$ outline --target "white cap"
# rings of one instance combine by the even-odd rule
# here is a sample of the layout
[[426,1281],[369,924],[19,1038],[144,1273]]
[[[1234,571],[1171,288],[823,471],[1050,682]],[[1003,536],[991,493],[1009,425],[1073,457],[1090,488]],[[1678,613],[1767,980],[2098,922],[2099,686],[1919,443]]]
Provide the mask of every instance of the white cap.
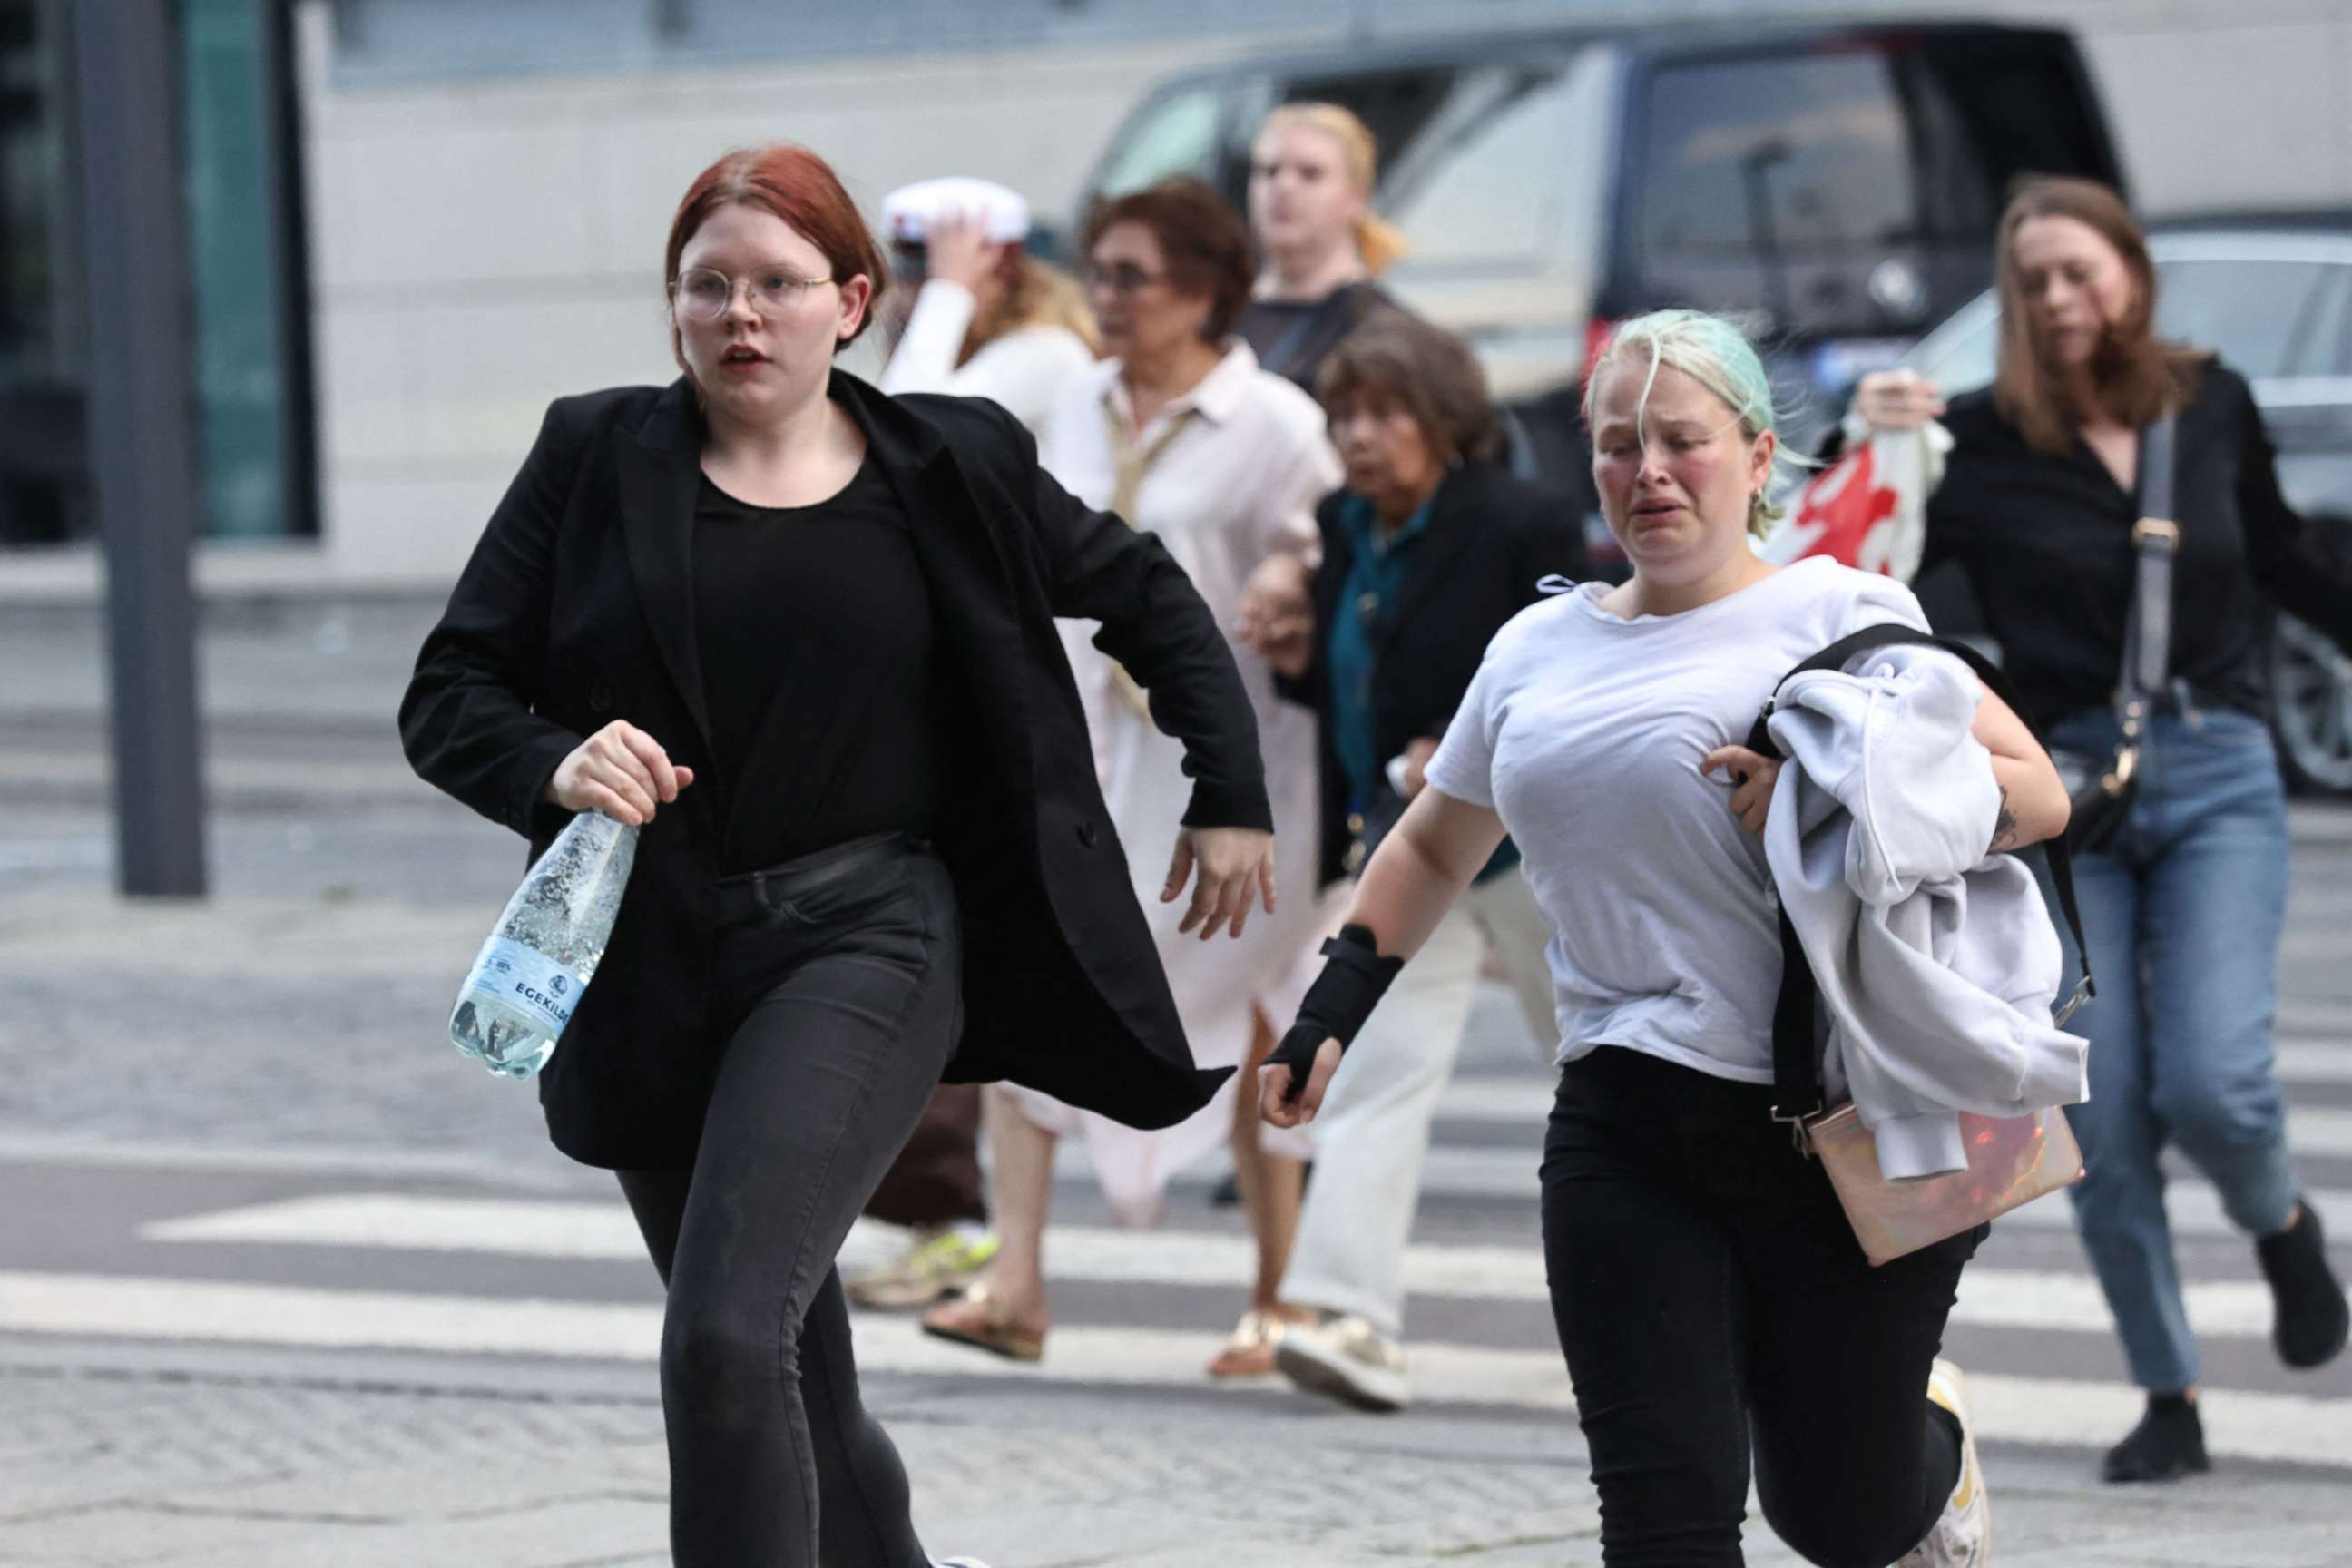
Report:
[[974,214],[983,219],[985,238],[998,244],[1019,244],[1026,238],[1030,226],[1029,205],[1020,194],[992,182],[973,178],[949,176],[919,182],[893,190],[884,200],[884,216],[889,240],[898,243],[923,244],[931,223],[950,213]]

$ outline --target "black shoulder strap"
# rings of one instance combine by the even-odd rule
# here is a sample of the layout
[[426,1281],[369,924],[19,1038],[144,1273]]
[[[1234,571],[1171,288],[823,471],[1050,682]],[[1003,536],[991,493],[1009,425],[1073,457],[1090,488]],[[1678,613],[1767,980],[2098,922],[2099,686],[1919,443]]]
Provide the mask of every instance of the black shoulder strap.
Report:
[[2136,737],[2148,697],[2163,689],[2168,676],[2171,631],[2173,568],[2179,533],[2173,517],[2176,472],[2176,415],[2168,410],[2147,428],[2140,449],[2140,518],[2133,531],[2136,563],[2134,592],[2127,620],[2122,673],[2116,696],[2128,731]]
[[[1825,1110],[1821,1059],[1825,1040],[1819,1016],[1818,992],[1809,962],[1783,907],[1777,916],[1785,964],[1774,1016],[1775,1119],[1795,1121]],[[1750,731],[1748,748],[1768,758],[1782,757],[1767,728],[1780,686],[1803,671],[1842,668],[1861,655],[1886,646],[1929,646],[1959,658],[2039,736],[2040,730],[2003,670],[1970,646],[1896,622],[1866,627],[1838,640],[1786,672]],[[2058,1016],[2061,1023],[2081,1000],[2095,994],[2072,874],[2070,853],[2063,834],[2042,846],[2084,973],[2077,994]]]

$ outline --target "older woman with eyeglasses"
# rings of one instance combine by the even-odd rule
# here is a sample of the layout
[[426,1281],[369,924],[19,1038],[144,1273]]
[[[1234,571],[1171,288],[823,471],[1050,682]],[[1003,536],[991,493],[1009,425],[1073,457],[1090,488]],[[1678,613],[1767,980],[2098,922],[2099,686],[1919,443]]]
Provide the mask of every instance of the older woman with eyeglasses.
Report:
[[[1086,231],[1086,278],[1107,351],[1112,357],[1067,387],[1050,421],[1042,460],[1072,491],[1161,541],[1228,629],[1236,624],[1243,584],[1271,555],[1308,552],[1317,539],[1312,508],[1340,479],[1320,411],[1302,391],[1259,367],[1248,345],[1232,337],[1255,275],[1250,241],[1237,216],[1204,184],[1180,179],[1115,200],[1097,213]],[[1083,1135],[1116,1217],[1131,1225],[1154,1221],[1169,1178],[1222,1140],[1231,1142],[1260,1254],[1253,1308],[1211,1369],[1213,1375],[1271,1373],[1280,1319],[1275,1298],[1297,1221],[1303,1163],[1260,1149],[1253,1108],[1237,1094],[1173,1129],[1142,1133],[1022,1089],[1004,1091],[988,1117],[1000,1254],[967,1295],[926,1317],[929,1332],[1025,1359],[1040,1355],[1049,1322],[1041,1247],[1057,1137]],[[1203,1065],[1239,1066],[1271,1046],[1270,1020],[1283,1017],[1313,917],[1317,773],[1312,716],[1276,699],[1271,669],[1255,653],[1237,656],[1253,698],[1277,830],[1267,919],[1253,918],[1243,942],[1211,945],[1165,931],[1159,951],[1193,1049]],[[1066,629],[1107,800],[1121,837],[1175,829],[1188,814],[1183,757],[1163,742],[1135,681],[1100,638]],[[1180,860],[1163,879],[1140,860],[1132,868],[1139,898],[1168,900],[1185,869]]]

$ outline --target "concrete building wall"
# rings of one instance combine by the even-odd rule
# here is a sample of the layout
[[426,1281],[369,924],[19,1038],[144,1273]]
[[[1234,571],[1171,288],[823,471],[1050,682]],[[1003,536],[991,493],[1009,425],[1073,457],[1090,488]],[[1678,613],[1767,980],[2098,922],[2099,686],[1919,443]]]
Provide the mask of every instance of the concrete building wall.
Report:
[[325,531],[320,570],[363,580],[444,580],[454,573],[530,444],[548,400],[567,392],[672,377],[659,279],[661,246],[678,195],[711,157],[730,145],[783,137],[823,150],[869,213],[897,184],[948,171],[977,174],[1024,189],[1049,213],[1071,200],[1092,157],[1143,85],[1161,74],[1233,50],[1236,40],[1058,49],[1048,58],[974,54],[605,75],[495,78],[348,89],[332,86],[325,7],[311,5],[303,19]]

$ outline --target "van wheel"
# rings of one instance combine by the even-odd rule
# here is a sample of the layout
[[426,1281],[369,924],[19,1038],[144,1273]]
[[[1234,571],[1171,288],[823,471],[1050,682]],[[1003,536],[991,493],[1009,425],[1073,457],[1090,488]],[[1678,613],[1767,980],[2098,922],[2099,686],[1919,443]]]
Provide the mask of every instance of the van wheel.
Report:
[[2269,639],[2267,671],[2271,721],[2286,784],[2296,793],[2352,795],[2352,660],[2326,636],[2284,614],[2276,616]]

